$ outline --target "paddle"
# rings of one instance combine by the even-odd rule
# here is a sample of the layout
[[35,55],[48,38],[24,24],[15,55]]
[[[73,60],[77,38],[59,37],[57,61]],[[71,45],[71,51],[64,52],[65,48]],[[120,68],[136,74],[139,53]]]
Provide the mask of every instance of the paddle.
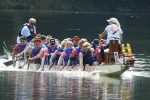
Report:
[[63,67],[59,70],[62,71],[65,67],[65,65],[63,65]]
[[21,58],[14,60],[16,61],[10,60],[8,61],[3,63],[4,65],[9,66],[13,64],[17,61],[23,58],[21,56]]
[[68,70],[71,71],[75,66],[76,65],[72,65],[71,69]]
[[14,61],[12,60],[2,63],[6,66],[9,66],[15,64],[13,63],[17,63],[15,62],[21,59],[19,59]]
[[28,64],[27,69],[29,69],[30,63],[32,61],[28,60]]
[[51,66],[50,64],[49,70],[53,67],[53,63]]
[[42,70],[43,71],[44,71],[44,67],[46,62],[45,63],[46,59],[45,56],[42,60],[41,64]]
[[22,69],[27,63],[26,61],[24,64],[18,67],[20,69]]
[[15,63],[13,60],[11,60],[3,63],[4,65],[9,66]]

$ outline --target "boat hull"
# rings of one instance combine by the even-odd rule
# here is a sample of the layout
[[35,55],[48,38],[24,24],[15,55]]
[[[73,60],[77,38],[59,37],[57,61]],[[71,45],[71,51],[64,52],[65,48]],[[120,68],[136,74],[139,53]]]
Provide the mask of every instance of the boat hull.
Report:
[[68,71],[74,72],[81,71],[87,72],[93,74],[98,74],[110,76],[119,76],[129,68],[128,66],[120,64],[108,64],[93,66],[88,66],[88,65],[84,68],[78,65],[76,66],[59,66],[55,65],[51,67],[51,69],[49,69],[50,67],[50,65],[44,65],[44,67],[40,65],[36,64],[23,63],[25,62],[21,60],[16,62],[16,66],[10,65],[12,66],[7,66],[7,70],[9,70],[9,67],[11,71],[12,70],[14,69],[16,72],[16,68],[17,69],[21,71],[35,71],[42,72],[46,71],[50,72],[55,71],[59,72]]

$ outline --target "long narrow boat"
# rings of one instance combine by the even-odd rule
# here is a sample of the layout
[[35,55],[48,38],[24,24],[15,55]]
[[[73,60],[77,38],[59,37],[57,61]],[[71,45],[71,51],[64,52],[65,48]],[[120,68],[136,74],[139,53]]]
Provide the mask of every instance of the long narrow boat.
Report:
[[[111,61],[108,62],[108,61],[104,63],[106,64],[101,64],[94,66],[88,66],[88,65],[83,68],[80,66],[79,65],[75,66],[60,66],[54,65],[49,71],[49,65],[45,65],[43,70],[42,65],[39,65],[31,63],[25,63],[23,62],[25,61],[21,60],[16,61],[16,65],[18,66],[12,67],[12,66],[7,67],[7,70],[13,70],[17,68],[18,70],[35,71],[47,71],[51,72],[53,71],[62,72],[67,71],[76,72],[83,71],[84,68],[84,72],[87,72],[91,74],[100,74],[110,76],[119,76],[131,67],[134,66],[134,61],[135,63],[134,56],[130,57],[132,56],[119,56],[121,57],[117,57],[117,60],[114,56],[115,60],[113,62]],[[5,51],[5,47],[4,49],[6,54],[8,58],[6,61],[6,62],[10,60],[11,56],[9,52],[8,53],[6,49]],[[5,68],[2,69],[5,70]],[[118,61],[115,61],[116,60]],[[20,68],[22,69],[19,69]]]
[[[85,66],[85,68],[84,72],[87,72],[93,74],[100,74],[110,76],[119,76],[131,67],[134,66],[134,60],[129,61],[128,59],[126,62],[119,63],[119,62],[111,64],[110,63],[101,65],[102,64],[95,66]],[[17,61],[16,62],[16,66],[14,67],[13,65],[5,67],[3,67],[3,70],[7,69],[8,70],[14,70],[18,69],[16,70],[31,71],[35,71],[39,72],[46,71],[52,72],[53,71],[62,72],[69,71],[74,72],[78,72],[82,68],[79,66],[59,66],[59,67],[56,65],[55,65],[49,70],[50,65],[49,67],[49,65],[45,65],[44,68],[44,70],[42,70],[42,66],[41,66],[37,64],[29,63],[31,64],[26,63],[25,64],[23,60],[19,60]],[[6,59],[5,62],[6,62],[10,60]],[[122,60],[124,59],[119,58]],[[26,68],[30,67],[29,68],[29,69]]]

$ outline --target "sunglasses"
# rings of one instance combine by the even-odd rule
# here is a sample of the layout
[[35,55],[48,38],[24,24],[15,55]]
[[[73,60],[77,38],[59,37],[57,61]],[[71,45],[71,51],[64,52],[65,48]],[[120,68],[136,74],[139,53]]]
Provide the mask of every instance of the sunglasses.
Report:
[[31,23],[31,25],[35,25],[35,23]]
[[35,45],[40,45],[42,43],[35,43]]
[[50,45],[55,45],[55,43],[51,43]]
[[21,43],[26,42],[25,40],[22,40],[20,41]]

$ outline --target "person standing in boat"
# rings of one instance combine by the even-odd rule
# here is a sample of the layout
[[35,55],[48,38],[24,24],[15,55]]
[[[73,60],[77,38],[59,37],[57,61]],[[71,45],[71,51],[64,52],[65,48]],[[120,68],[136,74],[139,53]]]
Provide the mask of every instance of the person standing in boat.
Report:
[[123,32],[121,28],[121,26],[118,20],[119,19],[112,17],[114,18],[111,18],[107,20],[109,24],[105,29],[103,32],[104,33],[99,34],[100,39],[102,39],[106,34],[107,36],[106,44],[103,48],[103,49],[101,49],[102,62],[103,60],[104,62],[104,49],[108,48],[109,48],[109,44],[110,40],[118,40],[119,48],[118,47],[119,51],[118,49],[119,53],[121,50],[122,36]]
[[36,33],[36,28],[35,23],[36,25],[36,19],[32,18],[30,18],[28,23],[23,24],[23,25],[19,32],[17,39],[17,43],[20,43],[19,37],[24,36],[27,38],[27,42],[30,42],[35,36],[39,36],[41,35]]

